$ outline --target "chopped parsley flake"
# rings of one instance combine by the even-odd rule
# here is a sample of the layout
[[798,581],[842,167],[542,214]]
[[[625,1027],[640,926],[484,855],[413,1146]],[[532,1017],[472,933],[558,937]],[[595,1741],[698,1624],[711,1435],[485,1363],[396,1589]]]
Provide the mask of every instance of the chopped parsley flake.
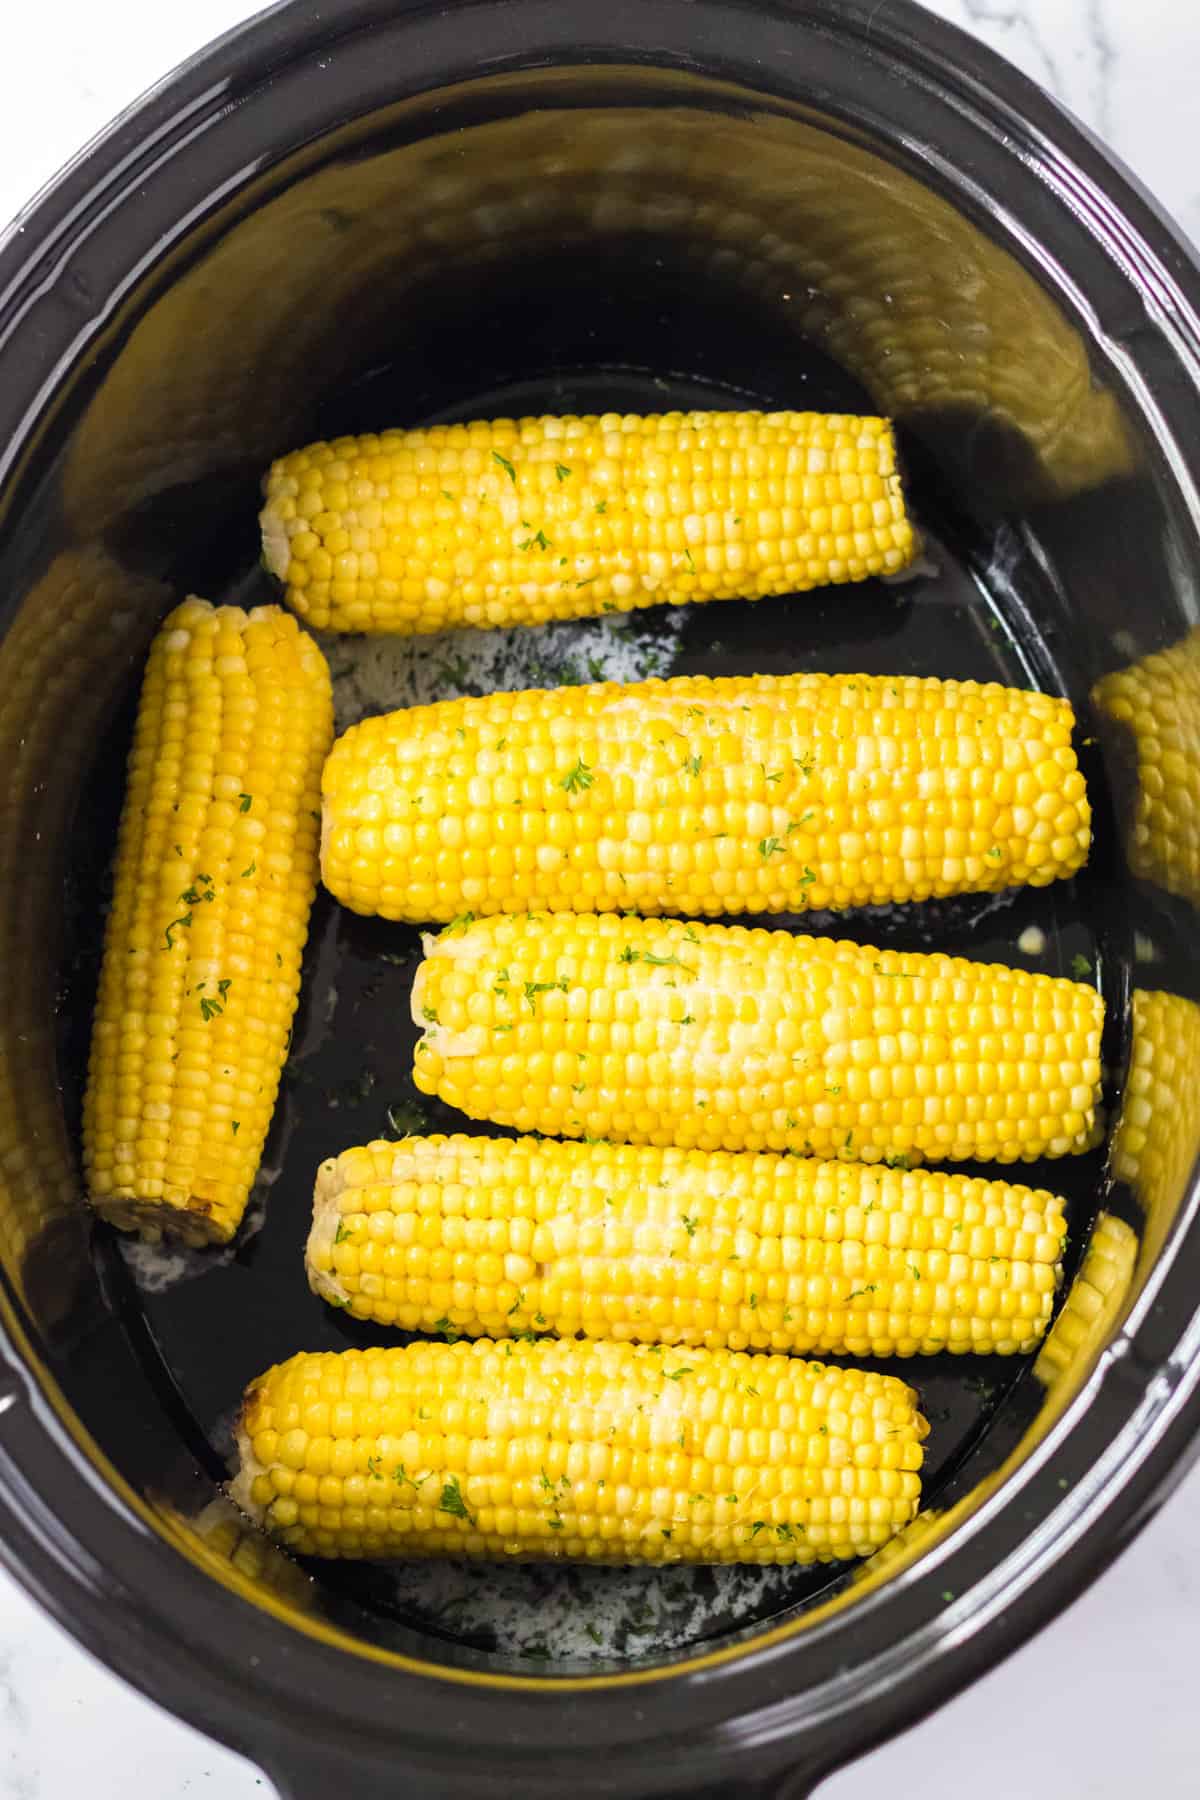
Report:
[[681,967],[689,974],[694,972],[689,966],[683,963],[679,957],[673,954],[666,956],[659,956],[649,950],[639,950],[627,944],[622,950],[618,958],[620,963],[631,964],[641,961],[652,967]]
[[559,783],[560,787],[570,794],[588,789],[593,784],[595,777],[594,773],[579,756],[576,763]]
[[408,1485],[413,1487],[415,1492],[419,1492],[421,1486],[432,1478],[431,1473],[427,1472],[414,1478],[408,1472],[405,1464],[401,1461],[393,1471],[393,1479],[399,1487]]
[[492,455],[493,459],[508,475],[515,487],[516,484],[516,471],[512,462],[498,451],[493,450]]
[[524,997],[530,1008],[531,1013],[536,1011],[535,1001],[538,994],[556,991],[560,991],[564,993],[568,992],[568,982],[566,977],[561,977],[553,981],[545,982],[524,982]]
[[456,1517],[461,1518],[474,1525],[475,1521],[474,1516],[470,1511],[461,1492],[457,1477],[452,1476],[443,1486],[437,1509]]

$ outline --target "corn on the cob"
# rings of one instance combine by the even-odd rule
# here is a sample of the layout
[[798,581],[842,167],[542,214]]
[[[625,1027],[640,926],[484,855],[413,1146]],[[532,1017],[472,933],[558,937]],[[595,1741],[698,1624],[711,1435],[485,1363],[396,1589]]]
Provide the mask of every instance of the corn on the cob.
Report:
[[458,1136],[372,1142],[324,1163],[318,1175],[306,1262],[313,1291],[358,1318],[411,1330],[496,1338],[539,1331],[643,1343],[882,1356],[941,1351],[1009,1354],[1034,1350],[1050,1320],[1066,1229],[1062,1201],[1047,1192],[956,1174],[902,1171],[776,1156]]
[[728,1562],[802,1564],[868,1554],[916,1516],[925,1424],[912,1390],[896,1378],[788,1358],[695,1348],[681,1355],[641,1345],[544,1341],[499,1344],[482,1338],[469,1344],[418,1343],[402,1348],[297,1355],[250,1385],[239,1429],[240,1468],[232,1489],[234,1500],[294,1551],[330,1557],[461,1555],[499,1559],[565,1558],[619,1563]]
[[802,674],[725,679],[694,677],[461,699],[365,719],[339,738],[323,775],[322,877],[336,897],[355,911],[417,922],[529,909],[727,914],[857,906],[1048,882],[1077,871],[1087,855],[1091,814],[1071,743],[1073,715],[1066,701],[1002,687],[931,679]]
[[683,414],[524,418],[371,434],[308,446],[272,465],[261,519],[265,564],[285,583],[288,602],[314,626],[354,631],[431,632],[459,625],[531,624],[653,604],[777,594],[899,570],[912,558],[915,536],[904,509],[891,428],[887,420],[808,413],[698,412]]
[[1195,722],[1200,713],[1200,625],[1179,642],[1100,679],[1092,692],[1097,708],[1128,730],[1136,763],[1136,791],[1126,833],[1126,851],[1132,873],[1194,903],[1200,903],[1200,749]]
[[429,942],[412,991],[413,1018],[425,1028],[415,1055],[415,1084],[474,1117],[548,1134],[710,1149],[770,1149],[855,1160],[984,1158],[1007,1162],[1086,1149],[1096,1138],[1103,1002],[1092,986],[946,956],[902,953],[781,932],[605,915],[498,916],[451,928]]
[[316,877],[319,774],[333,734],[329,670],[316,646],[280,608],[215,608],[191,598],[170,615],[150,650],[131,756],[95,1019],[84,1118],[85,1164],[90,1200],[107,1219],[153,1238],[164,1232],[197,1242],[228,1240],[241,1219],[269,1125],[299,988],[300,964]]

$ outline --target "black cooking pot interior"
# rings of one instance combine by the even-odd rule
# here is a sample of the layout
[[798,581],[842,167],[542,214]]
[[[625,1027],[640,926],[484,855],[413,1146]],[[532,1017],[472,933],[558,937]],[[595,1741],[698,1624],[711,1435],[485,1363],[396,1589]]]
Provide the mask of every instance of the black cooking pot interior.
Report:
[[[354,0],[329,21],[304,4],[279,7],[180,74],[77,165],[0,253],[0,617],[0,1262],[8,1374],[0,1394],[0,1514],[9,1562],[86,1641],[158,1696],[260,1759],[293,1792],[366,1791],[401,1766],[430,1794],[561,1792],[568,1757],[580,1792],[644,1793],[809,1779],[965,1679],[1078,1586],[1179,1468],[1194,1423],[1193,1166],[1200,1129],[1200,972],[1192,949],[1200,878],[1200,641],[1190,638],[1197,566],[1195,273],[1166,229],[1090,145],[1023,81],[908,5],[523,0],[432,8]],[[403,643],[327,639],[341,721],[410,700],[608,676],[829,669],[1002,680],[1069,696],[1096,812],[1096,850],[1084,875],[1046,890],[806,920],[806,928],[1094,978],[1108,999],[1108,1145],[1022,1173],[1071,1199],[1069,1278],[1052,1336],[1037,1361],[936,1357],[905,1365],[933,1424],[922,1518],[865,1568],[645,1570],[296,1565],[259,1540],[221,1499],[235,1410],[248,1378],[291,1353],[371,1341],[307,1292],[301,1256],[317,1162],[353,1142],[464,1122],[413,1090],[408,1002],[419,934],[316,903],[292,1054],[248,1227],[231,1252],[144,1253],[93,1227],[80,1199],[78,1118],[139,660],[163,611],[186,591],[251,605],[275,597],[256,557],[257,484],[270,457],[310,439],[389,425],[548,411],[662,410],[693,406],[880,410],[895,418],[924,555],[905,583]]]

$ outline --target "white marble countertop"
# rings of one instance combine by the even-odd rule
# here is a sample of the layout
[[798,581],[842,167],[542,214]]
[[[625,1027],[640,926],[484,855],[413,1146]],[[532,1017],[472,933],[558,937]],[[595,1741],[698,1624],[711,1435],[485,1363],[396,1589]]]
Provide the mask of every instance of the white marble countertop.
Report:
[[[1200,1476],[1194,1473],[1126,1556],[1042,1636],[936,1716],[827,1782],[821,1800],[867,1800],[881,1792],[918,1793],[929,1800],[1013,1800],[1125,1800],[1132,1791],[1181,1800],[1200,1791],[1191,1729],[1195,1659],[1200,1657],[1200,1582],[1195,1555],[1200,1526]],[[222,1800],[263,1800],[269,1786],[257,1771],[141,1698],[82,1652],[6,1578],[0,1575],[0,1800],[126,1800],[132,1777],[145,1800],[217,1796]],[[938,0],[934,9],[974,32],[1052,90],[1110,144],[1200,242],[1200,172],[1186,148],[1200,53],[1200,10],[1192,0]],[[242,0],[192,0],[185,6],[140,0],[42,0],[10,10],[0,68],[0,221],[7,218],[119,109],[184,56],[257,10]]]

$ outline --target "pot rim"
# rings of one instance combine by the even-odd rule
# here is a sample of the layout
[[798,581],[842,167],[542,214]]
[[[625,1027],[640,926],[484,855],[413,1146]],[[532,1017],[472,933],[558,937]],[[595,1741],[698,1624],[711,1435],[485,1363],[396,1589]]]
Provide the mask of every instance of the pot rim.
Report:
[[[0,1301],[0,1558],[41,1604],[126,1680],[259,1763],[289,1791],[306,1792],[352,1766],[364,1788],[395,1775],[397,1751],[434,1792],[459,1792],[468,1772],[477,1793],[555,1792],[555,1750],[599,1753],[572,1769],[580,1794],[611,1790],[623,1769],[645,1794],[700,1787],[747,1768],[817,1777],[939,1703],[1021,1642],[1078,1593],[1143,1524],[1183,1472],[1200,1425],[1200,1317],[1180,1255],[1200,1239],[1200,1186],[1194,1180],[1146,1290],[1063,1417],[1006,1483],[921,1562],[814,1626],[764,1633],[724,1655],[614,1678],[484,1678],[376,1659],[330,1632],[324,1641],[228,1591],[151,1529],[154,1516],[70,1427],[14,1304]],[[1200,268],[1188,244],[1123,168],[1039,88],[963,32],[904,0],[657,0],[654,9],[612,0],[599,26],[588,12],[588,57],[631,58],[652,13],[660,63],[751,84],[782,31],[853,48],[863,62],[898,67],[971,143],[1054,195],[1070,250],[1050,251],[987,197],[987,182],[921,145],[928,176],[967,210],[990,212],[1064,305],[1087,320],[1098,354],[1118,364],[1135,334],[1188,381],[1146,395],[1142,410],[1200,539],[1200,498],[1178,442],[1200,375]],[[344,0],[335,13],[309,0],[281,0],[178,67],[79,153],[0,237],[0,349],[14,366],[0,393],[0,493],[11,495],[64,382],[125,296],[168,249],[151,204],[140,227],[113,221],[132,188],[162,200],[169,179],[176,236],[191,228],[218,193],[217,159],[205,134],[269,82],[276,93],[324,59],[351,58],[364,33],[420,24],[430,37],[470,7],[475,45],[523,17],[512,68],[529,69],[568,48],[573,4],[548,0]],[[308,111],[277,124],[274,145],[239,171],[244,180],[321,130]],[[738,47],[730,57],[688,54],[706,20],[737,21]],[[1115,291],[1139,297],[1139,320],[1124,324]],[[81,284],[62,278],[85,259],[93,277]],[[400,1681],[410,1716],[395,1728]]]

